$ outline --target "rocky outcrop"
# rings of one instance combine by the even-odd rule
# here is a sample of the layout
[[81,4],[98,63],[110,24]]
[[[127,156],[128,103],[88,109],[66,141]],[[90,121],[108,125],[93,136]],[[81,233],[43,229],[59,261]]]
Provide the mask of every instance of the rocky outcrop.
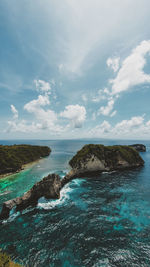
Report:
[[94,174],[106,171],[122,170],[125,169],[136,168],[144,165],[144,161],[136,150],[129,146],[111,146],[97,145],[89,144],[91,145],[86,145],[79,151],[77,153],[71,160],[69,163],[72,168],[71,173],[66,176],[62,182],[62,183],[66,183],[66,181],[72,178],[77,177],[90,176]]
[[56,174],[51,174],[49,175],[41,180],[41,181],[37,183],[28,191],[21,197],[18,197],[14,199],[7,201],[3,203],[2,212],[1,210],[0,218],[1,220],[6,219],[9,217],[10,211],[14,208],[17,210],[15,211],[20,211],[30,206],[34,206],[38,203],[38,199],[42,197],[44,197],[47,199],[58,199],[60,196],[61,182],[60,177]]
[[146,152],[146,146],[142,144],[134,144],[129,146],[131,147],[138,151],[139,152]]

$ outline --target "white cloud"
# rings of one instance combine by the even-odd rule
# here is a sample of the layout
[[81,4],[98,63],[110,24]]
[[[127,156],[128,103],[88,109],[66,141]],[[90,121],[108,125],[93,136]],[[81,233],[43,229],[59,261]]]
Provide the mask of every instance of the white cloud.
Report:
[[54,130],[52,129],[53,127],[56,131],[58,127],[60,129],[57,124],[57,115],[53,110],[49,109],[46,109],[46,110],[42,107],[49,105],[50,103],[49,99],[49,95],[45,94],[47,95],[41,96],[43,95],[39,95],[37,99],[35,100],[30,101],[29,103],[25,104],[24,109],[30,113],[33,113],[37,120],[38,121],[40,122],[40,128],[43,129],[49,129]]
[[109,132],[109,131],[111,127],[111,124],[110,126],[109,122],[104,120],[102,124],[100,125],[102,129],[103,133],[105,133]]
[[57,123],[57,115],[54,111],[49,109],[45,111],[45,110],[41,108],[37,109],[34,109],[33,115],[35,116],[34,122],[32,122],[25,120],[21,120],[15,121],[13,117],[13,120],[9,121],[8,122],[9,128],[5,131],[10,132],[32,132],[38,132],[42,130],[50,130],[51,133],[59,134],[66,130],[63,128]]
[[13,104],[12,106],[11,104],[11,110],[13,114],[13,117],[14,119],[18,119],[18,111]]
[[[147,11],[145,8],[145,5],[138,0],[138,5],[135,0],[131,1],[131,0],[122,1],[116,0],[110,0],[106,1],[102,0],[84,0],[80,1],[76,0],[66,0],[63,2],[63,6],[62,10],[67,10],[67,15],[62,12],[61,14],[64,18],[65,30],[65,38],[66,42],[62,39],[62,46],[64,49],[64,69],[70,72],[79,74],[83,72],[84,68],[90,67],[93,63],[91,59],[90,55],[96,54],[97,50],[101,51],[103,52],[101,47],[106,47],[107,50],[108,43],[111,43],[114,39],[118,46],[117,40],[120,40],[120,36],[122,37],[122,41],[126,40],[127,37],[131,43],[131,36],[139,34],[139,27],[141,30],[141,22],[140,24],[142,10],[146,15]],[[135,11],[135,4],[137,8],[134,14],[134,22],[133,19],[133,10]],[[133,27],[130,27],[131,23],[134,25],[134,35],[133,32]],[[58,5],[56,1],[57,7]],[[122,34],[124,31],[124,35]]]
[[110,115],[110,117],[114,117],[116,115],[117,111],[115,109]]
[[8,126],[7,132],[38,132],[42,130],[51,130],[49,131],[56,134],[60,134],[66,131],[71,126],[74,128],[81,128],[86,118],[86,111],[84,107],[79,105],[68,105],[63,112],[60,113],[60,117],[62,117],[67,119],[71,122],[67,126],[63,126],[59,124],[58,119],[58,115],[53,110],[49,109],[50,102],[49,98],[49,94],[45,93],[44,95],[40,95],[35,99],[29,102],[24,105],[24,110],[25,110],[29,113],[31,113],[34,117],[34,122],[21,119],[16,121],[15,119],[18,118],[18,113],[16,109],[13,105],[11,105],[11,109],[14,115],[13,119],[10,121],[8,121],[9,128]]
[[36,90],[44,93],[50,93],[51,89],[51,86],[49,82],[45,82],[44,80],[34,80],[35,86],[36,86]]
[[34,132],[35,133],[39,131],[40,129],[41,131],[41,124],[33,122],[32,123],[28,123],[28,122],[24,120],[21,120],[17,122],[15,121],[8,121],[8,126],[9,124],[8,130],[7,128],[6,132],[19,132],[26,133],[30,132],[30,133]]
[[64,111],[60,113],[60,116],[65,118],[69,120],[70,120],[71,124],[74,128],[80,128],[82,127],[84,122],[86,118],[86,110],[84,106],[81,106],[77,104],[78,105],[70,105],[66,106]]
[[59,135],[66,130],[66,129],[57,124],[57,116],[54,111],[51,110],[45,111],[41,109],[37,115],[35,122],[25,121],[27,120],[21,120],[17,121],[17,122],[13,120],[8,122],[9,127],[8,128],[6,131],[7,132],[15,132],[32,133],[36,133],[40,131],[47,130],[49,130],[51,135],[51,133],[52,133],[56,135]]
[[34,117],[34,122],[27,121],[22,119],[17,121],[17,123],[15,119],[18,118],[18,112],[15,107],[11,104],[11,109],[14,115],[12,121],[8,121],[8,122],[9,128],[8,126],[7,132],[11,132],[9,131],[16,132],[34,132],[44,130],[49,130],[54,133],[59,134],[64,131],[65,131],[65,128],[63,128],[58,124],[58,120],[57,115],[54,111],[48,108],[46,108],[50,103],[48,91],[50,88],[49,86],[44,84],[42,88],[44,95],[39,95],[38,98],[33,100],[29,102],[24,105],[24,110],[25,110],[29,113],[31,113]]
[[134,86],[146,83],[150,83],[150,75],[146,74],[143,69],[146,63],[146,58],[145,58],[147,54],[150,54],[150,40],[146,41],[142,41],[132,52],[122,63],[121,67],[115,79],[109,81],[112,85],[112,94],[117,94],[127,90]]
[[113,58],[108,58],[106,64],[107,62],[107,66],[111,68],[114,72],[117,72],[119,68],[119,65],[120,57],[115,57]]
[[150,120],[146,122],[144,122],[144,115],[142,116],[136,116],[132,117],[128,120],[122,120],[121,122],[117,123],[113,126],[107,121],[104,120],[100,125],[98,125],[89,132],[89,135],[95,137],[106,137],[113,138],[111,137],[124,138],[138,138],[145,135],[149,135],[150,129]]
[[44,95],[43,97],[43,95],[39,95],[37,99],[35,100],[30,101],[29,103],[25,104],[24,109],[31,113],[35,113],[36,114],[41,106],[45,106],[50,104],[49,96],[48,95]]
[[144,116],[137,116],[133,117],[129,120],[123,120],[115,125],[115,126],[113,130],[114,134],[119,135],[117,134],[124,133],[122,134],[132,133],[130,132],[134,131],[142,125],[144,120]]
[[[105,106],[100,107],[99,112],[98,110],[98,115],[103,114],[101,115],[108,116],[109,116],[113,109],[114,105],[115,102],[113,98],[110,98],[108,101],[107,105]],[[111,115],[114,114],[115,115],[114,111]]]
[[[150,40],[146,41],[142,41],[137,47],[133,49],[130,55],[124,59],[118,72],[115,79],[110,80],[110,84],[112,84],[111,93],[109,91],[104,94],[104,91],[99,91],[97,97],[93,99],[96,102],[101,99],[102,100],[107,99],[107,105],[105,106],[100,107],[98,114],[99,116],[101,114],[105,116],[111,116],[111,117],[115,116],[116,112],[117,111],[112,111],[116,100],[120,95],[121,93],[130,89],[134,86],[146,83],[150,83],[150,75],[145,73],[143,69],[146,64],[146,55],[150,55]],[[116,73],[119,67],[119,62],[120,58],[119,57],[115,58],[108,58],[106,64],[114,70]],[[110,95],[114,96],[112,97],[114,98],[110,98]]]
[[96,102],[97,103],[106,99],[108,99],[108,98],[110,94],[109,90],[106,88],[98,90],[97,95],[93,97],[92,98],[92,102]]
[[89,135],[93,137],[101,137],[105,134],[109,133],[111,129],[111,126],[109,122],[105,120],[104,119],[103,123],[102,123],[99,125],[98,125],[91,130],[90,129]]
[[[139,34],[146,31],[144,20],[148,19],[149,13],[148,15],[149,5],[148,0],[128,0],[124,1],[116,0],[81,0],[83,1],[78,0],[48,1],[36,1],[36,7],[31,0],[31,3],[26,5],[20,1],[17,6],[12,4],[7,0],[7,7],[9,12],[12,11],[10,14],[11,27],[16,30],[18,34],[20,42],[25,43],[25,52],[32,52],[32,50],[42,57],[46,62],[52,62],[55,66],[59,63],[65,64],[65,68],[70,71],[79,73],[85,62],[86,66],[93,64],[90,55],[91,52],[96,54],[98,48],[102,55],[104,47],[106,50],[108,45],[111,46],[113,40],[117,47],[119,47],[120,36],[123,43],[128,36],[128,42],[130,42]],[[24,8],[28,14],[28,23],[30,27],[28,27],[28,38],[24,34],[26,27],[26,19],[23,15]],[[40,72],[43,65],[44,64],[37,64]],[[20,23],[20,15],[22,18],[22,23]],[[143,19],[143,23],[141,23],[141,19]],[[28,46],[31,50],[27,50]],[[134,13],[134,21],[133,18],[133,11]]]

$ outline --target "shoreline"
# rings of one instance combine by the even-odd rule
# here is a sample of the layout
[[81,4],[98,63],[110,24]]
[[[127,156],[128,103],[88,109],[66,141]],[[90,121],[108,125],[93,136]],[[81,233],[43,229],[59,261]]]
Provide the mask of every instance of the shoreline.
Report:
[[6,173],[2,174],[0,174],[0,180],[3,179],[8,178],[10,176],[18,174],[23,171],[28,169],[33,166],[37,164],[35,163],[37,163],[43,159],[45,158],[40,158],[40,159],[33,161],[29,163],[25,164],[22,165],[21,169],[15,172]]

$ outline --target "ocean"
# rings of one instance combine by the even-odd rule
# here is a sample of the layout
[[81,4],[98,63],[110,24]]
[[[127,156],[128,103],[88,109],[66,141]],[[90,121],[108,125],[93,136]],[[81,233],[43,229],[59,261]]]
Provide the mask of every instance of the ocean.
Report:
[[10,218],[0,225],[0,247],[13,257],[11,258],[25,266],[38,267],[101,267],[146,267],[150,266],[150,141],[98,140],[33,140],[7,141],[1,140],[0,144],[8,145],[15,144],[19,144],[48,145],[52,150],[51,155],[17,174],[4,178],[0,180],[0,210],[3,202],[21,195],[28,190],[38,181],[50,173],[56,173],[63,177],[69,170],[68,162],[83,145],[91,143],[109,145],[120,144],[124,145],[128,144],[141,143],[145,144],[147,148],[147,152],[140,153],[145,162],[145,166],[139,169],[119,172],[104,173],[99,176],[73,180],[62,189],[60,199],[46,201],[43,197],[39,201],[37,207],[33,208],[29,208],[20,213],[16,213],[12,212]]

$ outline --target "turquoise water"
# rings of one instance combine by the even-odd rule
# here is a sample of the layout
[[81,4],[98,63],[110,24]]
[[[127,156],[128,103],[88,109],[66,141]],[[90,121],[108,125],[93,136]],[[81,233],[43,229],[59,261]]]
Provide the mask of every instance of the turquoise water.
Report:
[[[58,267],[80,267],[89,266],[100,267],[119,266],[123,267],[128,266],[150,266],[150,142],[141,142],[147,145],[147,153],[140,153],[145,161],[145,167],[132,171],[104,173],[98,177],[94,177],[74,180],[68,184],[62,189],[60,200],[45,201],[44,199],[40,199],[37,207],[27,209],[21,213],[12,213],[9,219],[0,225],[0,247],[6,250],[15,260],[32,267],[43,267],[47,266]],[[137,141],[129,141],[79,140],[51,141],[25,141],[0,141],[1,144],[27,143],[41,145],[49,145],[52,149],[51,156],[40,161],[29,169],[4,179],[0,180],[0,207],[7,200],[21,195],[31,187],[36,182],[49,173],[57,172],[62,178],[69,169],[68,162],[71,157],[86,143],[102,143],[107,145],[120,144],[128,144],[137,143]]]

